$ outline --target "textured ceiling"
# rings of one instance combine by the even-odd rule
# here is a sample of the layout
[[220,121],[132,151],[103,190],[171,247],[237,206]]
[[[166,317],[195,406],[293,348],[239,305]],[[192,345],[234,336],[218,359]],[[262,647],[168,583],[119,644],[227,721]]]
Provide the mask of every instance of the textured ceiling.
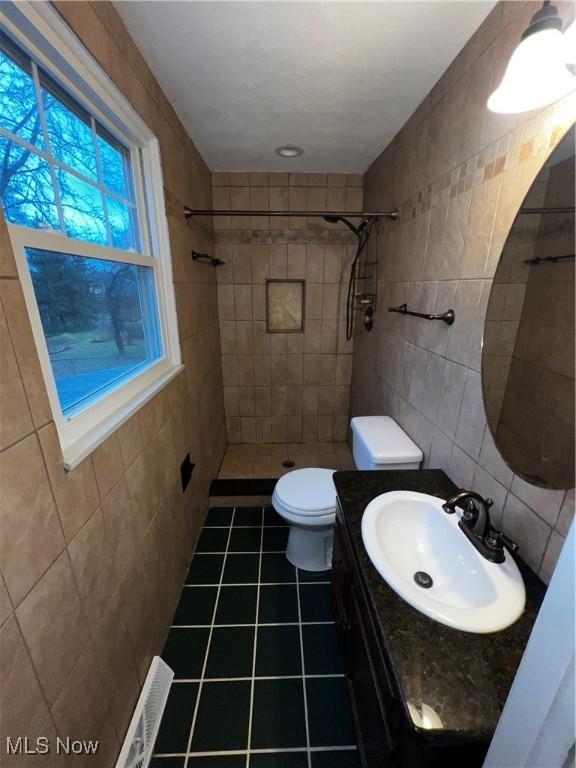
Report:
[[[220,170],[363,172],[393,137],[496,3],[491,1],[477,2],[194,2],[122,0],[114,4],[211,170]],[[287,143],[304,147],[304,156],[290,160],[277,157],[274,148]]]

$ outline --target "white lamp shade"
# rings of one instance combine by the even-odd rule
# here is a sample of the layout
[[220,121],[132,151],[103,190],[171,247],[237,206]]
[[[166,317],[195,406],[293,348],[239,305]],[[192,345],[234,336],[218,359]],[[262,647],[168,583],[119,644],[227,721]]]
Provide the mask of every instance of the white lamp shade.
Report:
[[552,103],[576,88],[576,79],[566,67],[565,48],[565,41],[561,32],[555,29],[549,29],[533,34],[522,40],[512,55],[501,83],[489,98],[487,105],[491,111],[499,113],[518,113],[537,109]]
[[566,30],[563,35],[564,41],[565,61],[571,64],[576,64],[576,21],[574,21]]

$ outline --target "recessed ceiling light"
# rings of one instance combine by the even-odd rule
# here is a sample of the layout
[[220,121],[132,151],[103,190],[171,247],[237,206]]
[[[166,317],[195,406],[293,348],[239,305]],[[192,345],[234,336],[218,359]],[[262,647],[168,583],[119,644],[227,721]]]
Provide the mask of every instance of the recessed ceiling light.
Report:
[[300,156],[304,153],[303,149],[299,147],[291,145],[286,145],[284,146],[280,146],[275,149],[276,154],[282,157],[287,158],[291,158],[295,157]]

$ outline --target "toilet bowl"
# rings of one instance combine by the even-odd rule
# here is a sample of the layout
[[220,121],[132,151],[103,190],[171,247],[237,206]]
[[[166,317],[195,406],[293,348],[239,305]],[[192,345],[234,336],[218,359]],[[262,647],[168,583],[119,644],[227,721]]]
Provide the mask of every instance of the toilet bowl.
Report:
[[[288,473],[278,480],[273,493],[272,504],[277,513],[290,524],[290,529],[286,553],[287,559],[299,569],[312,571],[323,571],[331,568],[333,530],[335,522],[336,502],[336,492],[332,477],[335,470],[316,468],[303,468]],[[356,468],[360,470],[388,470],[419,469],[423,456],[422,451],[391,417],[383,416],[354,417],[351,422],[353,437],[353,454]]]
[[272,498],[272,504],[277,513],[291,524],[286,552],[287,559],[297,568],[309,571],[323,571],[331,568],[333,530],[335,521],[336,501],[336,492],[332,477],[335,470],[320,468],[303,468],[287,473],[276,484]]

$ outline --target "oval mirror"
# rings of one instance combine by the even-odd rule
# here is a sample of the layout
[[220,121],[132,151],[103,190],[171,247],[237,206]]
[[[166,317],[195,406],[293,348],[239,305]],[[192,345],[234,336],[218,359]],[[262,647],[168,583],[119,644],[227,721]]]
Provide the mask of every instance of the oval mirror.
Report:
[[491,289],[484,330],[482,357],[482,383],[487,420],[496,444],[503,458],[513,471],[532,484],[555,489],[573,488],[575,484],[574,383],[575,310],[574,203],[575,182],[574,171],[574,130],[570,129],[548,159],[531,187],[515,220],[504,246]]

